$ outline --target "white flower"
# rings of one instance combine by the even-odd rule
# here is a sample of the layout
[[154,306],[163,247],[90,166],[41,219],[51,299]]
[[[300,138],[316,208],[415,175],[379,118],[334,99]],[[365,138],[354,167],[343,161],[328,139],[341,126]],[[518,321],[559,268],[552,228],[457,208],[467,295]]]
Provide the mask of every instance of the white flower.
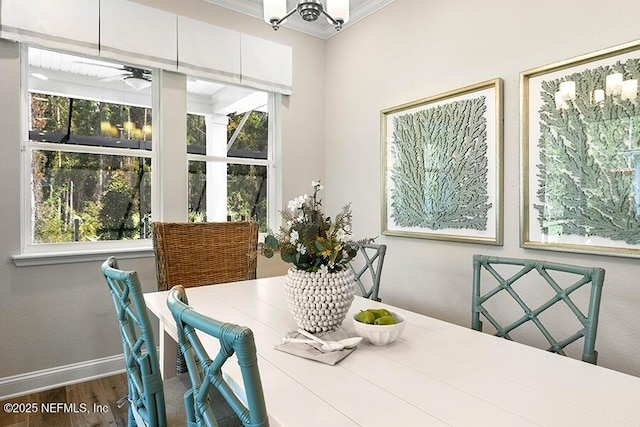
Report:
[[323,264],[323,265],[320,266],[319,271],[320,274],[323,278],[328,272],[328,266]]
[[309,196],[305,194],[306,195],[299,196],[293,199],[288,202],[287,206],[290,211],[294,212],[298,209],[300,209],[308,198]]
[[[287,204],[282,213],[283,223],[278,232],[273,234],[269,240],[269,246],[265,248],[265,255],[278,251],[286,250],[285,259],[292,262],[297,268],[318,272],[323,277],[329,272],[343,269],[352,258],[351,253],[359,245],[351,243],[351,212],[349,204],[345,205],[342,210],[334,220],[324,214],[319,193],[324,188],[320,180],[310,182],[314,191],[311,196],[305,194],[292,198]],[[304,242],[309,242],[307,247]],[[323,243],[319,245],[318,240]]]

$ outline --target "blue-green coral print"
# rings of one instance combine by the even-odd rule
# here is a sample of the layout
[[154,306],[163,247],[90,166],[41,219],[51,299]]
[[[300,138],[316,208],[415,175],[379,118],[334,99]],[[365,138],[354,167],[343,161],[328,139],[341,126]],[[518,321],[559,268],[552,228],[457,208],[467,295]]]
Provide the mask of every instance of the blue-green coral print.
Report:
[[[606,96],[603,102],[595,103],[591,95],[595,89],[604,88],[606,76],[613,73],[622,73],[625,79],[640,79],[640,59],[631,59],[627,61],[585,70],[556,79],[541,81],[540,134],[538,142],[539,153],[537,198],[541,204],[533,204],[542,233],[551,236],[571,235],[588,237],[597,236],[631,244],[640,244],[640,147],[640,107],[635,100],[622,100],[620,96]],[[575,100],[569,102],[567,108],[556,108],[554,96],[562,81],[574,81],[576,88]]]
[[393,132],[391,150],[393,171],[390,177],[393,186],[390,192],[391,202],[391,217],[397,226],[426,228],[434,230],[455,229],[487,230],[488,213],[492,205],[489,201],[487,182],[488,169],[487,148],[486,97],[480,96],[401,115],[393,119]]

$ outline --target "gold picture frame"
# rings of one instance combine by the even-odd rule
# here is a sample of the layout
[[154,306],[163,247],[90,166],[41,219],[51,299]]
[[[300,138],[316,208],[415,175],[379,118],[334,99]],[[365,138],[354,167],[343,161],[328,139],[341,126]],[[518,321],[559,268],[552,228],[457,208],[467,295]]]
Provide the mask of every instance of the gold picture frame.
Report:
[[521,73],[521,186],[520,245],[525,248],[619,256],[640,257],[640,106],[637,99],[640,74],[640,40],[597,52],[530,70]]
[[503,136],[503,111],[502,78],[493,79],[397,106],[381,111],[382,205],[382,231],[384,235],[497,245],[502,245],[503,235],[502,204],[503,168],[502,164]]

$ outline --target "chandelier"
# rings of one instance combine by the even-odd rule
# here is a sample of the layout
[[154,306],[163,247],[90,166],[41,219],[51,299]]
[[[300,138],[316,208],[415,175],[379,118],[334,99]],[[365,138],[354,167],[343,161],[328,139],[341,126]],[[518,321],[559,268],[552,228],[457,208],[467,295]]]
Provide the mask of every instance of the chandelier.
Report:
[[[638,96],[638,79],[632,79],[624,80],[623,73],[617,72],[606,76],[605,81],[605,87],[593,90],[590,94],[590,100],[592,105],[601,105],[605,100],[606,96],[615,97],[619,97],[620,101],[628,100],[635,104]],[[569,109],[570,102],[576,100],[576,82],[571,80],[560,82],[559,90],[555,92],[555,100],[556,110]]]
[[297,11],[304,20],[310,22],[317,20],[320,15],[325,15],[327,21],[335,27],[336,31],[340,31],[342,27],[349,19],[349,0],[326,0],[326,8],[321,0],[299,0],[295,8],[289,11],[286,10],[287,7],[286,0],[263,0],[263,4],[264,20],[273,27],[276,31],[284,21]]

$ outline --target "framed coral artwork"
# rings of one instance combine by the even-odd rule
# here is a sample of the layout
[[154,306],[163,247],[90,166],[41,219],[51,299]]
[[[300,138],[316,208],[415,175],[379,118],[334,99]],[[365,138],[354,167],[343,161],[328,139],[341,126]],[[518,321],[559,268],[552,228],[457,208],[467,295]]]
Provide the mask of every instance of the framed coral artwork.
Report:
[[381,111],[382,167],[382,231],[385,235],[501,245],[503,236],[502,215],[502,79],[494,79]]
[[640,106],[638,102],[638,80],[640,76],[640,42],[635,42],[524,72],[521,76],[522,103],[521,126],[522,147],[521,208],[521,247],[608,255],[640,257]]

